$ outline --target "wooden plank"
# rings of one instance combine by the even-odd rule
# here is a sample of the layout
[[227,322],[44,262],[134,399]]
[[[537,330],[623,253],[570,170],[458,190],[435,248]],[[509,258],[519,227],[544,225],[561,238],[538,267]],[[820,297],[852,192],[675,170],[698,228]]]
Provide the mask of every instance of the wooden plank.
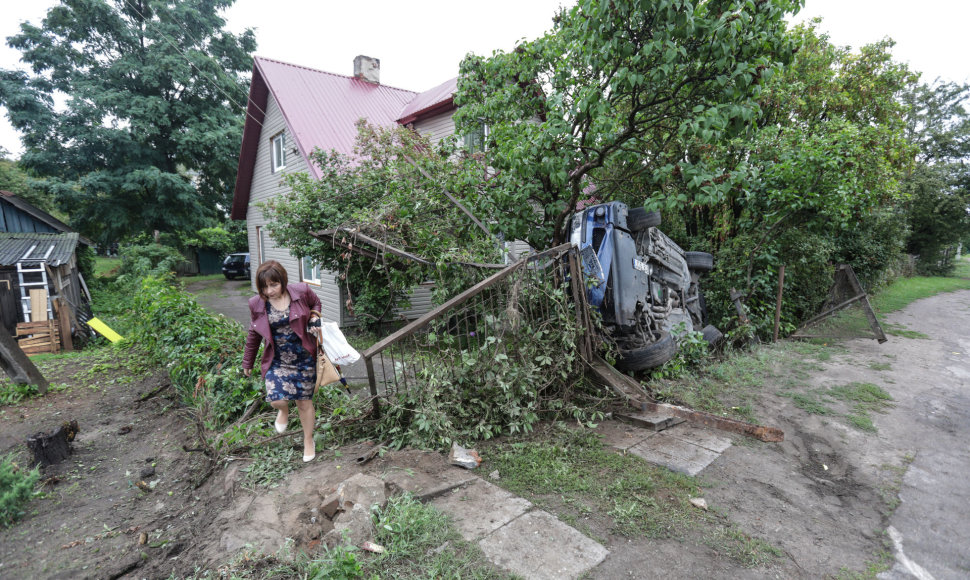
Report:
[[53,304],[57,317],[59,332],[58,332],[63,349],[67,352],[74,352],[73,344],[71,332],[72,325],[71,324],[71,309],[67,301],[62,298],[54,298]]
[[39,288],[29,290],[31,313],[31,322],[45,321],[48,319],[47,308],[47,290],[44,288]]
[[[16,329],[18,335],[26,335],[40,333],[46,333],[50,331],[49,321],[44,320],[40,322],[20,323],[17,324]],[[57,320],[55,322],[55,329]]]

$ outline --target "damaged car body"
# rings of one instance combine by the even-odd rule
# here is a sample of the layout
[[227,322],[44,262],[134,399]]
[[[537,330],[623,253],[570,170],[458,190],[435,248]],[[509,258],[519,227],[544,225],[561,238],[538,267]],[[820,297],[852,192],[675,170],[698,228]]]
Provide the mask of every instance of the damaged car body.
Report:
[[592,206],[574,214],[571,226],[570,241],[580,248],[584,272],[591,281],[587,291],[588,302],[601,313],[604,329],[619,349],[615,366],[620,370],[635,371],[661,366],[677,353],[676,335],[700,329],[707,341],[713,345],[722,335],[714,326],[707,326],[707,311],[699,283],[700,275],[713,269],[713,256],[704,252],[686,252],[659,229],[661,214],[640,208],[628,208],[623,202],[611,202]]

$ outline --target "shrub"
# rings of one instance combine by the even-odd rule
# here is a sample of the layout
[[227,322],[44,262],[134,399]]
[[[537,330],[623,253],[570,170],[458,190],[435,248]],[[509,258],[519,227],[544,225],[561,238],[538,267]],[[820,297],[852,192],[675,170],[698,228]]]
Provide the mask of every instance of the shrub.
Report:
[[171,275],[158,277],[149,276],[142,281],[133,301],[133,317],[136,322],[132,335],[134,342],[147,350],[154,362],[167,366],[174,385],[187,404],[204,410],[207,427],[215,429],[235,419],[261,392],[255,377],[244,377],[241,372],[245,333],[239,324],[222,316],[210,313],[187,294],[177,288]]
[[36,468],[26,471],[15,463],[11,455],[0,457],[0,527],[8,527],[22,517],[25,513],[25,507],[35,495],[34,489],[39,478],[39,472]]

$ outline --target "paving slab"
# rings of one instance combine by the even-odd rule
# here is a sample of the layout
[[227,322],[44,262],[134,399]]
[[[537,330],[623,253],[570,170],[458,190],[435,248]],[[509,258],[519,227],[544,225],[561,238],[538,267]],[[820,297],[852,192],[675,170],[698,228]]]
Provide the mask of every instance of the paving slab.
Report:
[[601,435],[604,443],[621,450],[626,450],[657,434],[655,431],[649,431],[627,423],[613,420],[601,422],[596,428],[596,432]]
[[432,505],[451,516],[457,528],[466,541],[475,541],[491,533],[527,512],[532,506],[531,502],[508,492],[501,488],[485,481],[479,480],[471,484],[452,490],[432,500]]
[[387,483],[405,492],[409,492],[420,501],[426,501],[439,496],[459,487],[478,481],[478,477],[464,469],[456,467],[433,474],[410,470],[392,470],[382,474],[382,479]]
[[732,445],[732,441],[728,438],[717,435],[707,428],[686,422],[659,434],[663,437],[673,437],[699,446],[717,453],[722,453]]
[[655,437],[649,438],[638,444],[628,449],[628,452],[638,456],[652,463],[664,466],[673,471],[695,475],[719,457],[720,453],[705,448],[675,437],[664,437],[662,432]]
[[579,578],[604,560],[610,554],[606,548],[544,511],[536,510],[522,515],[479,541],[479,545],[489,560],[512,573],[528,580],[558,580]]

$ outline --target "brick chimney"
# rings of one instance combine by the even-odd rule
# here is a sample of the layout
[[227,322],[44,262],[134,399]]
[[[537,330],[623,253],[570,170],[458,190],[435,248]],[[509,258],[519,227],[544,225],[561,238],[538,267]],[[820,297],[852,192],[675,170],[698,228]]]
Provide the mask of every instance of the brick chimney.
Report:
[[361,80],[374,84],[380,84],[380,59],[360,55],[354,58],[354,77]]

